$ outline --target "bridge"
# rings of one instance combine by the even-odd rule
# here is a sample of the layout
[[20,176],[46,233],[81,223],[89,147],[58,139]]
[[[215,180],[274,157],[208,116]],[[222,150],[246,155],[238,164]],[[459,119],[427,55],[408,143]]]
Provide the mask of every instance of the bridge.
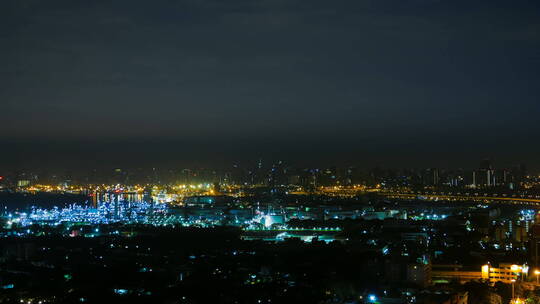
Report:
[[390,198],[407,199],[435,200],[458,201],[468,201],[491,202],[495,202],[519,205],[526,205],[540,207],[540,196],[528,195],[514,195],[510,196],[494,194],[488,195],[483,195],[476,193],[472,194],[464,193],[466,194],[456,193],[441,193],[405,192],[381,191],[377,193],[382,196]]

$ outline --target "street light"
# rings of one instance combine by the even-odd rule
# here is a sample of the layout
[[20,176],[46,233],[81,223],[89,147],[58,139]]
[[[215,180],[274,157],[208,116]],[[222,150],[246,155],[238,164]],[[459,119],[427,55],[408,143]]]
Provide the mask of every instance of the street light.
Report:
[[534,272],[534,273],[536,277],[536,283],[539,284],[540,284],[539,280],[540,270],[536,269]]
[[512,292],[512,299],[516,298],[515,297],[514,290],[514,283],[517,281],[514,279],[511,280]]

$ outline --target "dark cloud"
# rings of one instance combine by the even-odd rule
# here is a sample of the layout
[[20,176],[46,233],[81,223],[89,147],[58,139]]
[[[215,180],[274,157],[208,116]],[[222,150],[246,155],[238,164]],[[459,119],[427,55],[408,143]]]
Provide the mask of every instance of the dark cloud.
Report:
[[[229,146],[229,158],[255,158],[279,147],[291,158],[326,161],[337,160],[355,162],[359,159],[394,162],[405,159],[419,164],[444,160],[456,164],[468,158],[489,156],[502,158],[509,162],[534,162],[540,146],[534,138],[540,133],[535,120],[539,113],[540,29],[539,6],[536,1],[407,1],[389,0],[355,1],[245,0],[127,1],[7,0],[0,3],[0,81],[2,85],[0,92],[0,136],[20,153],[33,155],[53,141],[62,146],[70,146],[72,140],[111,147],[111,142],[151,141],[161,149],[168,145],[175,153],[167,154],[167,162],[194,160],[214,142]],[[41,159],[87,157],[84,151],[64,155],[61,148]],[[133,157],[143,163],[153,156],[164,161],[157,150]],[[203,160],[216,163],[222,159],[208,152]],[[6,165],[12,163],[13,152],[3,152]],[[519,139],[523,144],[519,150],[511,143]]]

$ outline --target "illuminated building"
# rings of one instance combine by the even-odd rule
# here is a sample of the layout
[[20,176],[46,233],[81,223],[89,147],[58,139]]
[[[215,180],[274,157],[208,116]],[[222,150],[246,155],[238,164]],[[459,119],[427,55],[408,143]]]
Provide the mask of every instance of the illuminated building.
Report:
[[406,277],[408,282],[412,283],[418,286],[425,287],[429,286],[432,282],[432,267],[431,262],[426,258],[422,258],[424,259],[420,259],[415,263],[411,263],[407,265]]
[[499,282],[508,283],[510,284],[527,275],[529,268],[527,265],[519,265],[507,263],[500,263],[498,268],[492,266],[488,264],[482,266],[482,279],[486,280],[492,283]]
[[26,187],[30,185],[30,180],[18,180],[17,182],[17,186],[20,187]]
[[442,282],[446,283],[452,281],[456,281],[460,283],[463,283],[471,281],[477,281],[483,279],[482,275],[482,271],[476,271],[463,269],[463,265],[432,265],[432,274],[433,282]]

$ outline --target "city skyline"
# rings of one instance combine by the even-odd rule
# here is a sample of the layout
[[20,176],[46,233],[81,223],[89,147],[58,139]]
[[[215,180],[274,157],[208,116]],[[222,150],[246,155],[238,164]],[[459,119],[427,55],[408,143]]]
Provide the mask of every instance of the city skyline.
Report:
[[540,44],[540,1],[457,0],[0,0],[0,304],[71,304],[76,303],[161,304],[540,304]]

